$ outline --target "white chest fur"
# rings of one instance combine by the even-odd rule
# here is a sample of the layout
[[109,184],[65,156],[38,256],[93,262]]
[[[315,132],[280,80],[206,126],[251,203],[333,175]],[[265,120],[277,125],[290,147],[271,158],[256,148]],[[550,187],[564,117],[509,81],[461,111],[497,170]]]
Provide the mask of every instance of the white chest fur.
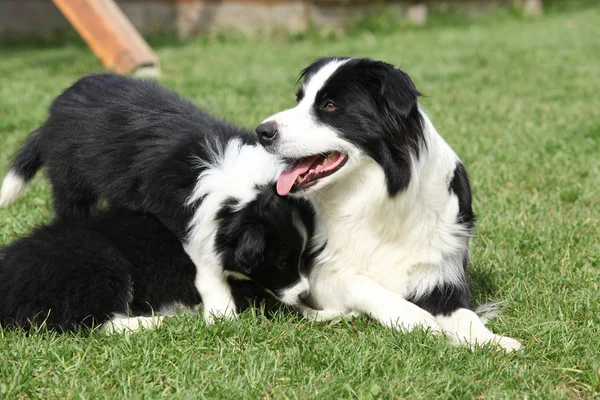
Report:
[[350,275],[363,275],[405,298],[412,294],[419,296],[444,282],[464,279],[462,261],[458,254],[463,254],[467,241],[462,227],[457,222],[458,198],[447,188],[456,167],[457,157],[442,139],[436,135],[441,142],[430,144],[419,160],[414,160],[410,186],[391,198],[386,189],[384,172],[374,160],[368,160],[358,169],[359,173],[349,175],[342,180],[332,184],[312,196],[318,216],[315,249],[325,246],[317,258],[310,277],[311,289],[315,300],[320,307],[343,310],[345,303],[342,295],[333,290],[332,282],[339,281]]

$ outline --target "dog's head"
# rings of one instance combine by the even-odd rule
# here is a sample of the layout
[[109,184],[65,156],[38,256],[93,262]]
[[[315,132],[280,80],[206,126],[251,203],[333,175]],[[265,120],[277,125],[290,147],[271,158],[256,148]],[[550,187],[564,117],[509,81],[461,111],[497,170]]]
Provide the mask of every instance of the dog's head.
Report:
[[407,74],[387,63],[368,59],[336,58],[321,58],[302,71],[297,96],[297,105],[293,108],[274,115],[268,118],[255,129],[261,143],[269,152],[290,160],[292,166],[281,174],[277,188],[280,195],[291,193],[307,193],[341,180],[353,170],[360,168],[370,158],[380,165],[385,174],[388,193],[392,196],[406,187],[410,180],[411,157],[416,157],[423,142],[422,117],[416,100],[420,94]]
[[242,205],[232,199],[224,204],[217,216],[220,225],[215,242],[217,250],[221,255],[225,269],[231,276],[254,281],[285,304],[295,306],[309,297],[310,293],[304,263],[313,229],[313,210],[306,201],[283,198],[277,195],[274,185],[259,188],[259,193],[255,199]]

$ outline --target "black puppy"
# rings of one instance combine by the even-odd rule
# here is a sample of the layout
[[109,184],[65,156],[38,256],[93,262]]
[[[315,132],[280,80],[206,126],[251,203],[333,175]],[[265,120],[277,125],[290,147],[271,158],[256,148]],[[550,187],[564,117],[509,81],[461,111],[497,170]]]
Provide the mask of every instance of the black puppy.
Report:
[[[161,318],[179,308],[196,309],[202,300],[195,286],[196,268],[184,251],[179,239],[152,215],[122,210],[112,210],[86,220],[59,220],[38,229],[28,237],[18,240],[0,251],[0,323],[2,327],[18,327],[26,329],[44,322],[50,330],[67,331],[83,327],[97,327],[103,325],[104,329],[113,330],[134,329],[159,323]],[[265,292],[249,281],[231,281],[238,311],[247,307],[249,299],[260,300],[265,298]],[[262,282],[271,292],[277,292],[278,288]]]
[[[100,199],[108,200],[111,205],[153,214],[180,239],[185,250],[197,268],[196,286],[203,298],[205,319],[210,322],[213,315],[236,316],[226,271],[235,271],[238,277],[250,277],[256,274],[255,268],[266,265],[286,272],[276,286],[288,285],[274,294],[285,303],[293,306],[309,295],[308,280],[299,273],[302,257],[312,231],[312,212],[307,204],[265,195],[266,186],[272,186],[285,166],[280,159],[268,153],[258,144],[254,134],[214,118],[156,83],[109,74],[101,74],[82,78],[58,97],[51,106],[48,120],[30,136],[17,155],[0,191],[0,205],[12,202],[40,167],[45,166],[52,185],[55,211],[61,219],[87,217]],[[226,217],[236,221],[233,226],[221,220]],[[230,250],[233,257],[223,257]]]

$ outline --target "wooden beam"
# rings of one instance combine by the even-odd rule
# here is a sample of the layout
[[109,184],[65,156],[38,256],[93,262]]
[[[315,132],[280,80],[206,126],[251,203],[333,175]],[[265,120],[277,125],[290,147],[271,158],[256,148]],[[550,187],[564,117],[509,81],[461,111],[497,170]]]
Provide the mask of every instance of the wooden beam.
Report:
[[55,4],[83,38],[91,49],[106,67],[118,73],[126,74],[138,71],[148,74],[159,74],[158,58],[147,43],[113,0],[52,0]]

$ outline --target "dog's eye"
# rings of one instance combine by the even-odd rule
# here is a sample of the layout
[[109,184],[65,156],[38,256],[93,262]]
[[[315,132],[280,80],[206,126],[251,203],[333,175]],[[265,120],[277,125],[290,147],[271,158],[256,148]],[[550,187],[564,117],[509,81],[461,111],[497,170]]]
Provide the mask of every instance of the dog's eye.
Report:
[[276,264],[278,268],[282,269],[286,269],[287,267],[287,262],[290,257],[290,253],[291,251],[289,247],[284,245],[279,248],[278,255],[276,258]]
[[326,101],[321,109],[329,112],[333,111],[337,109],[337,106],[331,101]]

